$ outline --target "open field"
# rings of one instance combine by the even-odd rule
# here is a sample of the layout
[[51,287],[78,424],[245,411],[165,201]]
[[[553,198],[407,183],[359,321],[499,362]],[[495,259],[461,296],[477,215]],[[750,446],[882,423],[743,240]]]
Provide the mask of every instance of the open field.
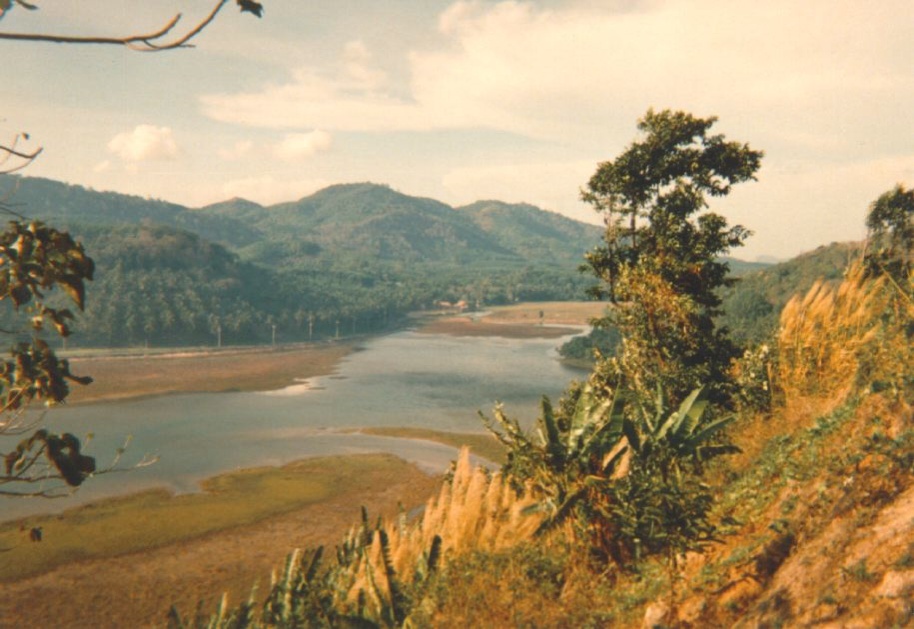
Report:
[[[0,626],[95,627],[139,627],[164,624],[165,615],[173,602],[186,615],[191,615],[197,601],[206,598],[206,609],[211,611],[224,590],[236,603],[247,596],[256,580],[267,590],[269,575],[293,548],[340,543],[343,533],[359,520],[359,507],[364,505],[371,515],[394,515],[400,502],[408,509],[422,503],[435,489],[439,481],[389,454],[309,459],[280,468],[249,470],[211,479],[205,493],[174,496],[161,492],[149,492],[90,505],[57,515],[9,523],[0,528],[0,554],[4,596],[0,600]],[[29,542],[28,530],[36,525],[43,528],[43,542]]]
[[271,390],[293,385],[297,379],[332,374],[341,359],[352,350],[352,345],[344,342],[263,348],[183,352],[176,350],[166,353],[120,355],[116,354],[86,357],[78,355],[70,358],[72,371],[77,374],[93,376],[94,382],[88,386],[72,385],[68,403],[80,403],[106,401],[173,393]]
[[602,316],[607,306],[606,302],[590,301],[582,302],[528,302],[492,308],[492,312],[486,318],[492,322],[537,324],[541,321],[539,312],[543,312],[543,323],[553,325],[588,325],[591,319]]
[[587,326],[592,318],[601,316],[605,308],[605,303],[597,302],[531,302],[491,308],[491,312],[482,317],[472,313],[444,316],[427,320],[419,331],[437,334],[451,334],[457,336],[497,336],[513,338],[557,338],[578,332],[576,328],[560,326]]

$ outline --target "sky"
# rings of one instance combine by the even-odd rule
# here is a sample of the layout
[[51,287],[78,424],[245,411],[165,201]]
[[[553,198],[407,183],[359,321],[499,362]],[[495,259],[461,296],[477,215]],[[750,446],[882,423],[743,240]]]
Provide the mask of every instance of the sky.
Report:
[[[370,181],[457,206],[483,199],[528,203],[596,224],[601,218],[578,197],[600,162],[611,160],[638,138],[637,121],[649,108],[684,110],[701,117],[718,116],[714,130],[766,153],[756,181],[739,185],[727,199],[712,200],[711,208],[755,233],[736,256],[787,258],[830,242],[862,239],[868,204],[897,184],[914,187],[914,3],[909,0],[852,1],[836,0],[563,0],[497,1],[389,0],[264,0],[263,19],[239,12],[232,2],[188,49],[149,54],[116,47],[0,42],[0,142],[28,131],[32,148],[43,147],[42,156],[22,173],[92,187],[166,200],[197,207],[238,196],[264,204],[295,200],[334,183]],[[154,31],[180,11],[185,29],[206,15],[216,0],[36,0],[37,12],[13,6],[0,20],[0,31],[121,36]]]

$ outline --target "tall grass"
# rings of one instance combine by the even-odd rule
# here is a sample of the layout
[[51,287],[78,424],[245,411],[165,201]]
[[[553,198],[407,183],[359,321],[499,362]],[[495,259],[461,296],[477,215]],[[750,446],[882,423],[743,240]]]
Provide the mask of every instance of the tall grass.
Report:
[[[337,548],[336,565],[321,567],[322,550],[303,553],[295,551],[273,582],[261,615],[254,614],[250,602],[228,612],[224,602],[210,619],[199,617],[189,625],[210,627],[261,626],[302,622],[306,625],[336,619],[342,622],[367,621],[384,626],[400,626],[426,599],[426,591],[433,573],[446,569],[448,561],[474,551],[491,551],[510,548],[531,540],[541,521],[541,517],[528,511],[534,500],[520,497],[499,474],[471,465],[468,448],[462,448],[451,479],[443,484],[437,496],[431,498],[420,515],[411,522],[404,514],[395,522],[380,520],[372,526],[364,510],[361,524],[351,529]],[[188,626],[174,609],[170,618],[172,626]]]
[[797,296],[790,300],[782,312],[778,342],[779,360],[777,384],[787,401],[808,396],[830,397],[839,402],[851,391],[869,387],[901,394],[910,386],[910,365],[914,363],[911,345],[912,325],[914,321],[914,277],[905,278],[906,286],[887,274],[872,277],[861,262],[855,262],[849,268],[843,281],[835,287],[819,281],[803,296]]

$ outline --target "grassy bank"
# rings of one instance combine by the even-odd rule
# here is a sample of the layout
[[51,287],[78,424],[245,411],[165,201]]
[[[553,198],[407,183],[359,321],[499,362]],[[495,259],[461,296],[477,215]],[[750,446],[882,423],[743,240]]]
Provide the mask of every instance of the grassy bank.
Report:
[[[6,579],[0,599],[0,626],[86,627],[91,626],[132,627],[163,626],[167,610],[174,603],[185,613],[191,613],[200,599],[210,608],[226,591],[234,603],[246,598],[256,581],[265,593],[273,570],[292,549],[338,544],[343,533],[359,519],[359,507],[364,505],[373,516],[395,517],[399,503],[407,509],[417,506],[436,490],[440,480],[391,455],[361,455],[307,460],[278,469],[244,471],[212,480],[206,493],[177,496],[154,492],[110,501],[45,518],[27,518],[25,532],[15,522],[0,529],[0,563]],[[29,542],[28,527],[43,526],[44,538],[41,543]]]
[[[50,516],[30,517],[5,523],[0,528],[0,548],[4,553],[0,569],[0,581],[19,579],[79,560],[107,558],[156,548],[221,531],[232,527],[248,525],[311,505],[319,505],[332,495],[343,496],[357,487],[362,488],[372,474],[387,483],[396,483],[412,466],[390,455],[364,455],[303,460],[280,468],[255,468],[215,477],[204,482],[201,493],[176,495],[164,490],[153,490],[93,503]],[[32,527],[42,527],[44,540],[40,543],[30,543],[28,533]],[[407,474],[413,478],[418,472]]]

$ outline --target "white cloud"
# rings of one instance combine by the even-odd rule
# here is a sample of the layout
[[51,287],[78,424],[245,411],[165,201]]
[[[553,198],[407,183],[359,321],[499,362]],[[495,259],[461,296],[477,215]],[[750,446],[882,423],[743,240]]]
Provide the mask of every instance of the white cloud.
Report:
[[333,140],[331,133],[320,130],[316,130],[306,133],[288,134],[273,149],[274,156],[285,161],[296,161],[309,158],[320,152],[326,151],[331,148]]
[[343,55],[343,67],[347,76],[364,89],[376,89],[384,83],[387,75],[382,71],[373,67],[373,56],[362,40],[355,40],[347,43],[344,48]]
[[[713,2],[661,0],[634,4],[634,10],[619,10],[633,3],[578,2],[562,8],[543,9],[530,2],[457,2],[440,15],[441,45],[431,50],[414,50],[410,55],[410,93],[404,97],[382,92],[366,66],[371,57],[362,42],[349,42],[343,55],[346,74],[332,79],[311,69],[296,71],[289,82],[249,93],[206,96],[202,101],[205,112],[216,119],[261,127],[375,131],[481,128],[497,129],[532,137],[575,142],[626,142],[634,120],[650,106],[684,108],[703,115],[718,113],[745,128],[763,126],[765,135],[842,124],[874,104],[911,122],[913,115],[904,104],[914,98],[914,84],[908,60],[914,56],[914,27],[899,28],[897,24],[914,24],[914,5],[906,0],[888,0],[877,8],[855,3],[797,3],[789,0]],[[855,144],[861,131],[845,123],[844,148]]]
[[227,148],[222,148],[217,151],[218,156],[223,160],[228,161],[236,161],[250,155],[254,148],[254,143],[251,141],[240,141]]
[[159,127],[147,124],[142,124],[137,126],[131,131],[119,133],[110,140],[107,146],[109,152],[119,157],[124,161],[133,163],[147,161],[176,159],[180,153],[179,147],[173,136],[172,128],[166,127]]
[[93,168],[93,173],[102,173],[106,172],[110,170],[112,165],[109,160],[103,160],[95,165]]
[[266,205],[298,199],[309,195],[329,185],[329,181],[318,179],[295,180],[287,177],[277,178],[270,174],[261,176],[238,179],[227,182],[221,186],[221,192],[222,198],[240,197]]

